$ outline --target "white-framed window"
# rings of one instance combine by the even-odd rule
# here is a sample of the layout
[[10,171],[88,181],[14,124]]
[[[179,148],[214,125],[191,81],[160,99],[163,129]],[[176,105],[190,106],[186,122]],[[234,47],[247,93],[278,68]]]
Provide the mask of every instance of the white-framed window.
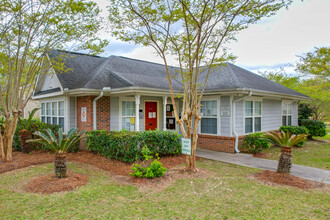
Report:
[[245,133],[252,133],[261,131],[261,101],[245,101]]
[[201,133],[208,134],[217,134],[218,129],[217,127],[218,121],[217,117],[218,115],[217,100],[208,100],[204,101],[201,101],[201,111],[202,115],[201,124]]
[[121,114],[122,118],[122,129],[125,129],[129,131],[134,131],[135,129],[135,111],[136,113],[135,106],[135,102],[133,101],[122,101],[122,110]]
[[45,102],[41,103],[41,113],[40,117],[42,122],[49,124],[61,125],[60,126],[63,130],[64,128],[64,101],[57,101],[53,102]]
[[284,126],[288,126],[292,125],[292,102],[282,102],[282,125]]

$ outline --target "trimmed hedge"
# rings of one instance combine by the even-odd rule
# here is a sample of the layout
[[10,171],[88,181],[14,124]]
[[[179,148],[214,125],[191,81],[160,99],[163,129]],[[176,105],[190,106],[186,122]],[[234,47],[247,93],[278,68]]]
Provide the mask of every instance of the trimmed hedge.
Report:
[[143,159],[142,147],[147,146],[153,155],[165,156],[170,155],[181,154],[181,149],[180,134],[174,133],[167,131],[160,131],[156,130],[154,131],[133,132],[123,131],[113,131],[109,132],[105,131],[95,131],[87,132],[86,135],[87,148],[92,151],[102,155],[106,157],[114,159],[121,160],[125,162],[131,163],[135,161]]
[[308,130],[308,138],[311,139],[312,139],[313,136],[317,136],[322,137],[326,135],[327,134],[326,130],[326,126],[324,122],[323,121],[307,119],[302,119],[301,122],[302,126],[306,127]]
[[270,143],[266,140],[264,139],[263,134],[264,133],[259,132],[257,133],[253,133],[246,136],[245,137],[243,141],[249,153],[258,153],[262,151],[264,149],[266,149],[270,147]]
[[[308,134],[308,130],[304,127],[300,126],[281,126],[279,130],[279,131],[288,132],[291,134],[297,135],[302,134]],[[296,145],[299,147],[300,147],[307,141],[303,141]]]

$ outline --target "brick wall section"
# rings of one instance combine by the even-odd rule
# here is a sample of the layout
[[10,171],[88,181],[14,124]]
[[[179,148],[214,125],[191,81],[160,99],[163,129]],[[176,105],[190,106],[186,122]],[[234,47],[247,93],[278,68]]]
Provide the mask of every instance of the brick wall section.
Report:
[[100,130],[105,130],[110,131],[110,96],[104,96],[97,101],[97,129]]
[[[77,97],[77,127],[81,132],[81,130],[88,131],[92,131],[93,129],[93,100],[97,97],[95,96],[83,96],[81,97]],[[81,109],[82,107],[86,107],[87,114],[86,117],[86,122],[82,122],[81,119]]]
[[233,137],[218,136],[212,135],[203,135],[199,134],[198,137],[198,142],[197,146],[201,148],[210,150],[224,152],[231,153],[235,153],[235,149],[234,151],[235,145],[235,138]]

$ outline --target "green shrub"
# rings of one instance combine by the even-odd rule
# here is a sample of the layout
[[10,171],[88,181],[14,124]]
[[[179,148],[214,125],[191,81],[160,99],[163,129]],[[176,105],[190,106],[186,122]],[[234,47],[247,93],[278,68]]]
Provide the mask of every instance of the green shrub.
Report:
[[[304,134],[308,134],[308,130],[304,127],[300,126],[281,126],[279,130],[279,131],[288,132],[291,134],[297,135]],[[300,147],[306,142],[305,140],[297,144],[298,147]]]
[[86,136],[87,148],[92,151],[100,154],[104,156],[109,158],[121,160],[125,162],[131,163],[137,160],[143,160],[142,147],[140,146],[147,146],[154,156],[157,154],[161,156],[181,154],[181,143],[179,139],[181,135],[167,131],[160,131],[156,130],[154,131],[133,132],[123,131],[113,131],[109,132],[105,131],[95,131],[87,132]]
[[262,151],[264,149],[266,149],[270,147],[270,143],[266,140],[263,139],[263,134],[259,132],[260,133],[256,133],[250,134],[246,136],[245,137],[243,141],[246,148],[247,148],[248,152],[253,153],[258,153]]
[[144,156],[145,161],[143,165],[139,164],[136,164],[132,166],[132,171],[134,172],[129,174],[132,175],[132,176],[140,178],[151,178],[160,177],[164,175],[166,171],[166,168],[163,167],[161,162],[158,161],[159,157],[158,158],[158,154],[156,154],[157,159],[154,159],[152,163],[150,165],[149,160],[151,160],[153,158],[152,153],[149,149],[149,148],[145,146],[142,150],[143,158]]
[[311,137],[315,137],[317,136],[322,137],[326,135],[327,134],[326,130],[326,126],[324,122],[322,121],[306,119],[303,119],[301,122],[302,126],[306,127],[308,131],[308,138],[311,139],[313,138]]

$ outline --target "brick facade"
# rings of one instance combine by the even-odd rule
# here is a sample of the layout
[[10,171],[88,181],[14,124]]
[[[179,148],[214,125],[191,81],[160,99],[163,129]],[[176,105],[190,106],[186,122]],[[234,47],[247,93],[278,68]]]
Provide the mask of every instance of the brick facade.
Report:
[[202,134],[198,135],[198,141],[197,146],[201,148],[216,151],[218,151],[230,153],[235,153],[235,137],[216,136],[214,135],[200,135]]
[[[83,96],[81,97],[77,97],[77,126],[79,130],[90,131],[94,130],[93,129],[93,100],[97,97],[95,96]],[[97,101],[97,129],[100,130],[105,130],[110,131],[110,97],[108,96],[104,96]],[[81,119],[81,109],[82,107],[86,107],[87,114],[86,117],[86,122],[82,122]]]

